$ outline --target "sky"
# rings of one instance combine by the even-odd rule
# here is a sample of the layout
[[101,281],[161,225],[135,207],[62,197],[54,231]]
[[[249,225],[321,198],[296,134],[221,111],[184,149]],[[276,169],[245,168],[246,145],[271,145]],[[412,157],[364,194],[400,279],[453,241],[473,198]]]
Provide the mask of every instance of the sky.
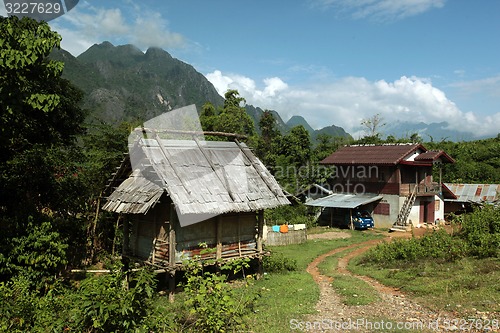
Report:
[[[285,1],[189,0],[106,0],[80,0],[77,6],[66,14],[49,22],[50,26],[63,37],[62,47],[76,56],[94,44],[109,40],[113,45],[133,44],[145,51],[150,46],[161,47],[178,59],[191,65],[208,79],[222,96],[229,89],[237,89],[248,104],[278,111],[286,122],[292,115],[302,115],[314,129],[336,124],[355,136],[362,132],[361,121],[379,114],[387,125],[398,121],[421,122],[448,122],[453,130],[472,132],[478,136],[496,136],[500,131],[500,0],[289,0]],[[0,15],[5,15],[5,8],[0,4]]]

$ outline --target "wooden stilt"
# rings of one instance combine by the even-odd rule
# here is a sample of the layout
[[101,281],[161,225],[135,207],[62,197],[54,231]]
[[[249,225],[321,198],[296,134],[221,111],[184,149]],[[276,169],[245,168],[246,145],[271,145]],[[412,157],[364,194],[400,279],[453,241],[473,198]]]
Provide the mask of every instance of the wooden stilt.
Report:
[[167,272],[166,275],[168,280],[169,296],[169,300],[170,302],[174,302],[175,298],[175,285],[176,287],[175,278],[175,271],[173,272]]

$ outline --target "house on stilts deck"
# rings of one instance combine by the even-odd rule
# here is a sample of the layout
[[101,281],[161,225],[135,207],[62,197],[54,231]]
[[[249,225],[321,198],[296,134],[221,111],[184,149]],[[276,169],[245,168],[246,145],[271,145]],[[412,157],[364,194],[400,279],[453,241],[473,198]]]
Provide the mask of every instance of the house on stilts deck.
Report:
[[394,230],[407,230],[413,226],[425,223],[433,223],[437,220],[444,220],[444,201],[441,168],[444,163],[455,163],[454,159],[442,150],[432,151],[425,148],[421,143],[406,144],[356,145],[342,147],[319,163],[323,165],[334,166],[334,178],[328,186],[330,190],[330,195],[306,202],[306,205],[323,207],[330,222],[350,220],[352,227],[353,211],[358,210],[365,211],[372,215],[376,227]]
[[174,277],[176,271],[182,270],[184,262],[189,259],[202,260],[214,259],[223,261],[238,258],[253,258],[260,259],[263,254],[263,210],[289,204],[279,184],[260,161],[245,144],[238,141],[238,135],[217,134],[232,137],[232,141],[200,141],[204,134],[216,134],[204,132],[182,133],[190,139],[176,140],[167,139],[150,129],[147,134],[132,143],[129,156],[134,156],[134,161],[127,157],[114,177],[111,186],[112,190],[103,207],[107,211],[118,213],[128,222],[124,224],[124,256],[151,266]]

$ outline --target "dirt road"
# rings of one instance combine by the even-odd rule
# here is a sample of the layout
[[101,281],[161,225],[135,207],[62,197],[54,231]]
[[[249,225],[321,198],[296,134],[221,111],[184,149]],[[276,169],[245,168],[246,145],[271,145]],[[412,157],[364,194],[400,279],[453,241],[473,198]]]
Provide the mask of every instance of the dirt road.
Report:
[[[369,241],[335,249],[318,257],[308,266],[307,270],[311,275],[320,288],[320,299],[316,306],[317,314],[309,316],[302,324],[301,328],[309,332],[449,332],[454,329],[461,331],[447,321],[455,319],[452,313],[439,313],[431,310],[417,303],[398,290],[384,285],[369,277],[355,275],[347,269],[349,261],[365,252],[383,240]],[[332,279],[320,273],[317,265],[328,257],[344,251],[347,253],[338,260],[336,272],[340,274],[349,275],[367,282],[378,292],[380,300],[369,305],[349,306],[343,304],[342,300],[331,285]],[[398,233],[395,237],[410,237],[410,233]],[[474,332],[472,329],[466,332]]]

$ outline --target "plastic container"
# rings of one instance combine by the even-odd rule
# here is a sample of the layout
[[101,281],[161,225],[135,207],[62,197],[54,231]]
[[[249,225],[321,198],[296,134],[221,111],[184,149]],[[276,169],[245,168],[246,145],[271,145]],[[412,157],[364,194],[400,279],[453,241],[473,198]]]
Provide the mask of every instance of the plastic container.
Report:
[[282,233],[288,233],[289,230],[288,225],[282,225],[279,227],[279,231]]

